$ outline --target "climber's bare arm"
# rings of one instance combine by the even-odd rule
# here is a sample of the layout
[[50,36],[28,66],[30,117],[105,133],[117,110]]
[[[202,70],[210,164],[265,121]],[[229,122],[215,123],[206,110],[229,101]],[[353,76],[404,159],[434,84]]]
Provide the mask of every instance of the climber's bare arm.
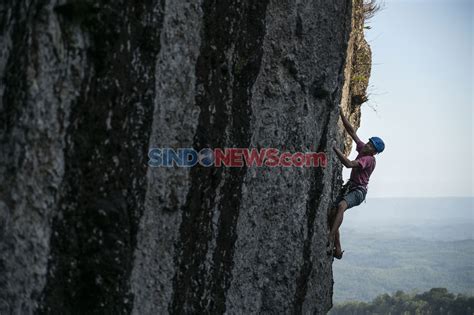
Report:
[[339,159],[345,167],[350,168],[356,168],[360,167],[360,164],[356,161],[352,161],[347,158],[340,150],[334,147],[333,149],[336,153]]
[[340,109],[340,116],[342,120],[343,124],[345,128],[348,133],[356,143],[360,142],[361,141],[358,137],[354,129],[342,112],[342,109]]

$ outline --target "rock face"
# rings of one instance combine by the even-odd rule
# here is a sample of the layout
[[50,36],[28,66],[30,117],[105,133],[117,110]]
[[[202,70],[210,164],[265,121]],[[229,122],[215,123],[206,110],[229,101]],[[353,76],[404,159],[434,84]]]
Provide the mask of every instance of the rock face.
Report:
[[[355,81],[355,65],[363,44],[361,1],[282,1],[146,0],[138,2],[119,0],[3,0],[0,4],[0,270],[0,314],[71,313],[163,314],[168,313],[325,313],[332,305],[332,258],[326,254],[328,214],[341,185],[340,166],[331,151],[333,141],[342,146],[345,140],[338,122],[339,104],[358,126],[361,90],[350,84]],[[303,149],[311,147],[329,155],[326,168],[299,168],[259,169],[255,167],[227,168],[147,168],[149,147],[226,148],[266,147]]]

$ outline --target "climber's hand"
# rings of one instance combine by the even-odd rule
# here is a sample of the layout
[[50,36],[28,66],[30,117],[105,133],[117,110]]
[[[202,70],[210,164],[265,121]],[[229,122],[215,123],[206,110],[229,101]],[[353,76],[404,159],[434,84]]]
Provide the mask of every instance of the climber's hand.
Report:
[[353,168],[360,167],[360,165],[356,160],[352,161],[349,160],[338,148],[334,147],[333,148],[337,156],[344,166],[348,168]]

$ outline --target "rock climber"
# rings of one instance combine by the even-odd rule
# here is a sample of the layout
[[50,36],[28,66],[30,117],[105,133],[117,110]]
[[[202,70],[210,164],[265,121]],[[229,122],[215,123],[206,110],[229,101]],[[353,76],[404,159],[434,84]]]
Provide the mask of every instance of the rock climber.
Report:
[[336,206],[331,213],[335,213],[329,235],[329,245],[334,246],[330,251],[336,259],[341,259],[344,251],[341,250],[339,227],[342,224],[344,213],[347,209],[360,205],[365,199],[367,192],[369,179],[376,165],[375,155],[380,153],[384,150],[385,146],[384,142],[378,137],[371,137],[367,143],[362,142],[347,119],[340,109],[340,116],[346,130],[356,144],[356,150],[358,154],[355,160],[351,161],[337,148],[334,145],[333,149],[344,166],[351,169],[350,179],[343,187],[340,196],[336,202]]

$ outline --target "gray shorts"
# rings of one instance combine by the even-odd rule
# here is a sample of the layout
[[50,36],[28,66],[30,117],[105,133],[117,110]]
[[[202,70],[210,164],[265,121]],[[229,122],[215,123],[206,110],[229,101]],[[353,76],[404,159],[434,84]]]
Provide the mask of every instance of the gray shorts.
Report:
[[337,201],[336,202],[336,206],[340,201],[345,200],[347,204],[347,206],[346,210],[359,205],[364,201],[367,193],[365,189],[361,188],[356,188],[352,187],[351,189],[348,189],[347,185],[345,185],[342,190],[342,192]]
[[346,194],[342,199],[346,201],[347,205],[347,209],[360,205],[365,199],[366,195],[365,191],[361,189],[354,189]]

